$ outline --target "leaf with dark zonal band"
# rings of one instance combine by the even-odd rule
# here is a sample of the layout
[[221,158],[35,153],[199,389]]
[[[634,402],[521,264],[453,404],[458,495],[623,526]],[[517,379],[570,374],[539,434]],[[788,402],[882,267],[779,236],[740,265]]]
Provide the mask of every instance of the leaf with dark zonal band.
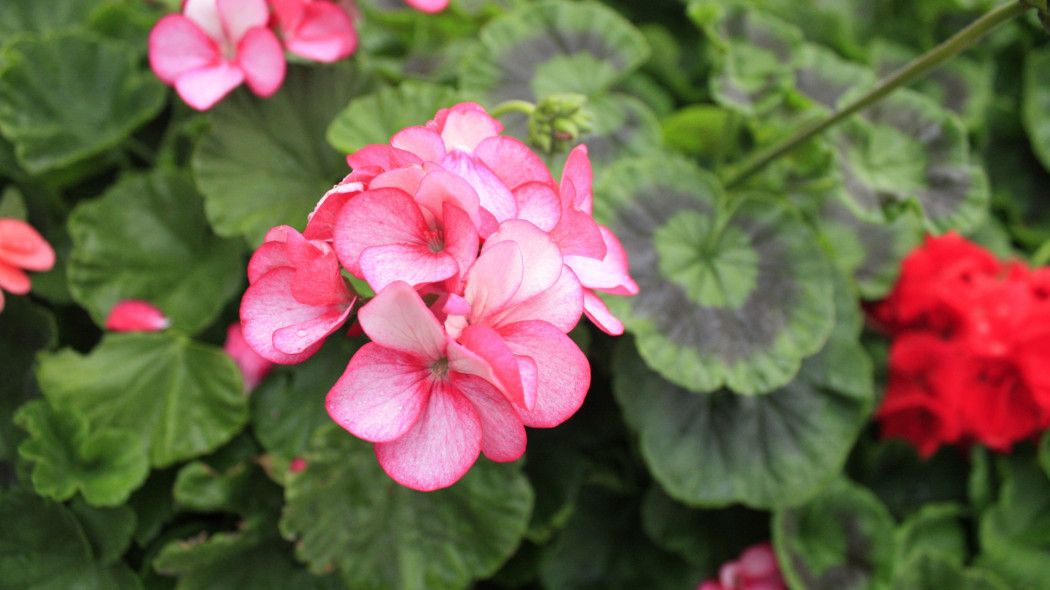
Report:
[[73,244],[68,270],[70,288],[75,299],[88,310],[98,325],[102,325],[113,306],[124,299],[141,299],[154,303],[175,327],[192,333],[207,327],[242,286],[244,273],[241,243],[216,237],[205,219],[201,199],[188,175],[183,173],[158,171],[146,175],[127,175],[100,198],[82,202],[72,213],[68,224]]
[[135,432],[140,444],[149,449],[150,462],[155,467],[162,467],[212,451],[233,437],[247,421],[248,410],[240,373],[232,359],[219,347],[194,341],[184,336],[162,332],[158,333],[110,333],[86,356],[69,349],[41,355],[37,375],[41,390],[56,409],[70,408],[87,418],[92,429],[118,428]]
[[623,410],[625,420],[638,433],[642,456],[657,482],[674,498],[689,505],[722,506],[737,503],[763,509],[795,505],[807,500],[840,471],[848,453],[869,416],[874,395],[871,363],[856,339],[863,321],[855,300],[844,280],[839,280],[835,308],[839,320],[830,340],[821,352],[803,362],[798,378],[767,395],[749,396],[723,390],[712,393],[696,393],[668,383],[646,367],[628,340],[621,342],[615,356],[614,393]]
[[843,479],[837,481],[820,495],[805,505],[775,512],[772,525],[774,546],[784,577],[791,587],[812,590],[873,590],[886,587],[893,575],[895,552],[894,523],[885,506],[867,489]]
[[287,478],[286,504],[280,525],[284,536],[297,540],[297,557],[308,562],[314,574],[338,570],[348,586],[360,590],[436,590],[466,588],[473,579],[491,575],[509,558],[525,535],[534,496],[518,464],[498,464],[482,459],[454,486],[433,492],[420,492],[400,486],[386,475],[379,466],[371,444],[360,440],[333,424],[316,432],[304,470]]
[[211,128],[194,150],[192,165],[195,178],[204,196],[207,215],[218,234],[226,237],[245,236],[251,244],[259,244],[270,227],[285,224],[302,229],[309,214],[326,191],[350,172],[343,157],[328,145],[324,138],[330,121],[352,98],[368,88],[369,80],[357,67],[332,66],[290,67],[280,91],[264,101],[243,89],[238,89],[209,112]]
[[595,191],[595,216],[621,239],[630,261],[630,274],[640,286],[640,293],[632,297],[606,297],[611,309],[637,338],[638,349],[647,363],[672,382],[698,392],[712,391],[724,385],[743,394],[765,393],[788,382],[797,372],[802,359],[814,354],[825,343],[834,322],[832,267],[811,229],[792,206],[781,199],[748,197],[726,211],[728,199],[713,178],[687,162],[668,157],[622,161],[606,171]]

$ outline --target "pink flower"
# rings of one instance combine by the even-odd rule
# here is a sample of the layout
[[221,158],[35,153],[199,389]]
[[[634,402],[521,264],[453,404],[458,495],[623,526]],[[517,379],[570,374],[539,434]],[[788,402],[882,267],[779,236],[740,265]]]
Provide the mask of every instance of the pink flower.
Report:
[[[46,271],[51,269],[55,262],[55,253],[49,243],[30,225],[18,219],[0,218],[0,289],[19,295],[28,293],[31,287],[31,279],[22,271]],[[3,291],[0,291],[0,312],[4,307]]]
[[268,375],[274,366],[274,362],[260,356],[249,346],[243,335],[241,323],[235,322],[228,327],[226,340],[224,344],[224,349],[236,363],[242,374],[246,391],[250,391],[256,388],[261,381]]
[[157,331],[165,329],[170,326],[171,322],[159,309],[150,303],[142,300],[128,299],[117,303],[111,310],[105,321],[105,326],[107,330],[119,332],[142,331]]
[[277,91],[284,79],[286,64],[280,41],[268,27],[269,11],[265,0],[185,0],[182,14],[165,15],[152,29],[149,39],[149,58],[152,69],[163,82],[173,86],[187,104],[198,110],[207,110],[240,84],[246,82],[251,90],[260,97],[268,97]]
[[405,0],[405,2],[413,8],[422,12],[429,13],[436,13],[445,9],[449,5],[449,0]]
[[351,15],[341,5],[325,0],[268,0],[274,11],[274,19],[284,45],[291,53],[310,60],[327,63],[348,57],[357,47],[357,35]]
[[786,584],[783,580],[772,546],[766,541],[752,546],[744,550],[737,560],[728,562],[720,568],[718,580],[713,579],[701,583],[697,590],[787,590]]
[[288,364],[301,362],[318,350],[326,337],[340,327],[349,316],[357,296],[342,276],[334,251],[327,242],[307,240],[290,226],[279,226],[268,232],[264,244],[256,250],[248,264],[249,286],[242,299],[240,314],[245,340],[262,357],[277,363]]
[[399,483],[423,491],[444,488],[456,482],[472,466],[481,452],[494,461],[514,461],[524,453],[526,441],[524,427],[513,406],[498,390],[477,375],[490,372],[487,363],[454,341],[412,288],[404,282],[393,282],[360,310],[357,317],[371,340],[353,356],[345,372],[328,394],[326,406],[333,420],[356,436],[375,443],[376,456],[384,470]]

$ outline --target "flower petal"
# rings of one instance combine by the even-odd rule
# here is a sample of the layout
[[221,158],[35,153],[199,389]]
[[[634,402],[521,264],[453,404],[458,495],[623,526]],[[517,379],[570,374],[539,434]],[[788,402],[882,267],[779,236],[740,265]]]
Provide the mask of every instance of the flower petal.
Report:
[[152,29],[149,36],[149,59],[152,70],[162,82],[171,85],[181,76],[187,72],[212,66],[221,62],[221,52],[215,40],[190,19],[178,14],[169,14],[160,19]]
[[413,8],[422,12],[429,13],[436,13],[445,9],[449,5],[449,0],[405,0],[406,3]]
[[453,383],[459,391],[469,399],[478,414],[482,429],[481,451],[491,460],[499,462],[507,462],[519,459],[526,449],[527,439],[525,429],[520,417],[503,395],[489,383],[477,377],[466,375],[454,377]]
[[403,129],[392,136],[390,140],[390,146],[416,154],[424,162],[441,162],[446,153],[444,143],[439,135],[433,131],[422,126],[414,126]]
[[269,8],[266,0],[217,0],[216,8],[228,40],[239,44],[243,37],[247,35],[251,29],[258,27],[265,28],[269,20]]
[[417,356],[431,363],[445,357],[446,335],[441,325],[414,289],[404,282],[395,282],[390,284],[359,310],[358,319],[366,334],[377,344]]
[[161,310],[149,302],[141,300],[128,299],[119,302],[111,309],[105,321],[105,328],[110,331],[124,332],[135,331],[157,331],[162,330],[170,326],[170,321]]
[[23,271],[16,267],[0,262],[0,288],[14,294],[27,294],[31,288],[31,280]]
[[349,14],[338,5],[330,2],[311,2],[306,4],[301,19],[292,31],[285,30],[284,41],[289,51],[301,57],[319,62],[330,63],[350,56],[356,48],[358,39],[354,24]]
[[[344,324],[352,309],[349,304],[344,307],[327,310],[317,316],[296,324],[275,330],[272,339],[274,349],[278,352],[290,355],[300,354],[308,350],[317,343],[322,341]],[[324,309],[318,305],[320,311]]]
[[365,279],[373,290],[379,291],[395,281],[403,281],[415,287],[426,284],[438,282],[456,276],[459,272],[459,265],[450,253],[444,252],[433,252],[427,246],[415,244],[393,244],[371,247],[364,250],[360,258],[360,266]]
[[530,357],[534,360],[537,368],[537,397],[535,405],[531,410],[517,409],[527,427],[553,427],[572,416],[582,404],[590,383],[590,369],[587,359],[573,341],[554,326],[542,321],[525,321],[501,327],[497,331],[514,354]]
[[240,314],[245,340],[261,356],[276,363],[291,364],[307,360],[324,342],[319,340],[295,355],[275,350],[273,339],[275,332],[283,328],[308,322],[330,311],[328,308],[305,305],[293,298],[291,287],[295,274],[294,268],[282,267],[273,270],[261,277],[249,286],[241,300]]
[[238,43],[236,63],[244,73],[247,84],[255,95],[265,98],[271,96],[278,90],[284,79],[286,71],[286,64],[283,50],[280,42],[271,30],[264,27],[255,27],[247,31]]
[[491,372],[482,373],[467,369],[460,362],[450,368],[462,372],[467,372],[486,379],[501,391],[511,403],[524,409],[532,408],[536,399],[527,399],[522,384],[522,379],[517,360],[512,351],[496,331],[486,326],[470,325],[463,330],[459,339],[459,343],[485,361]]
[[366,248],[396,244],[422,246],[426,245],[425,233],[429,230],[417,205],[411,196],[400,190],[391,188],[383,188],[364,192],[347,202],[339,212],[334,229],[334,246],[340,262],[351,273],[363,279],[360,260],[362,254]]
[[55,253],[50,244],[29,224],[17,219],[5,218],[0,220],[0,262],[32,271],[46,271],[51,269],[55,262]]
[[491,172],[495,174],[508,189],[513,190],[528,182],[540,182],[552,186],[556,186],[548,168],[541,158],[526,145],[513,137],[499,135],[482,141],[474,150],[475,157],[484,163]]
[[245,80],[242,70],[227,62],[221,62],[214,65],[187,72],[178,77],[175,83],[176,90],[185,103],[193,108],[202,111],[208,110]]

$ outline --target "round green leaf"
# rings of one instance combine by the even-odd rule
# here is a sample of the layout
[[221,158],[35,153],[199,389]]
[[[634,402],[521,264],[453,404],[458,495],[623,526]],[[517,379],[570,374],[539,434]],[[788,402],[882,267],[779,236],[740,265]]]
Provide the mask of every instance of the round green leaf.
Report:
[[126,501],[131,492],[144,482],[149,472],[149,461],[145,450],[138,442],[136,435],[129,430],[108,428],[92,431],[84,418],[69,410],[54,410],[45,401],[37,400],[24,405],[15,416],[15,422],[29,433],[30,437],[18,446],[21,457],[35,462],[32,475],[33,486],[39,494],[60,501],[68,500],[79,490],[92,505],[115,506]]
[[819,496],[806,505],[775,512],[772,525],[774,546],[783,575],[791,587],[812,590],[844,590],[884,588],[893,576],[895,549],[894,524],[887,510],[871,492],[846,480],[838,480]]
[[325,142],[325,132],[333,118],[353,96],[360,94],[368,80],[355,67],[334,66],[290,66],[280,92],[263,101],[244,89],[237,90],[210,111],[211,128],[194,151],[192,162],[195,179],[204,196],[207,215],[217,233],[223,236],[245,236],[251,243],[261,243],[266,232],[273,226],[285,224],[302,229],[319,199],[349,172],[344,159]]
[[98,507],[89,505],[81,498],[77,497],[68,505],[76,516],[91,546],[94,555],[103,565],[117,562],[129,548],[137,523],[137,516],[134,510],[126,505],[114,507]]
[[624,161],[607,170],[596,188],[595,217],[618,235],[629,257],[631,275],[640,286],[640,294],[629,298],[607,297],[608,305],[637,338],[638,348],[646,362],[671,382],[698,392],[712,391],[724,385],[737,392],[749,394],[765,393],[788,382],[797,372],[802,359],[815,353],[825,343],[834,322],[832,268],[813,232],[788,202],[762,197],[747,198],[730,207],[716,180],[688,163],[668,157]]
[[163,106],[166,90],[151,72],[141,66],[137,55],[119,46],[85,34],[67,33],[43,38],[23,37],[11,43],[2,54],[7,63],[0,75],[0,129],[15,146],[16,157],[23,168],[33,174],[65,167],[115,147],[129,136],[139,126],[156,115]]
[[112,333],[106,335],[92,352],[83,356],[69,349],[41,355],[37,376],[42,391],[56,409],[69,409],[87,418],[91,429],[115,428],[131,430],[138,435],[139,443],[149,449],[150,462],[155,467],[162,467],[212,451],[233,437],[247,421],[248,410],[240,373],[232,359],[219,347],[195,342],[183,336],[167,333]]
[[355,98],[338,113],[327,130],[327,139],[332,146],[345,153],[351,153],[369,144],[386,144],[395,133],[407,127],[424,125],[439,109],[450,107],[459,101],[457,92],[449,87],[421,82],[407,81],[396,87],[385,88],[374,93]]
[[904,564],[892,587],[893,590],[1011,590],[1009,586],[998,577],[990,572],[977,568],[965,568],[938,554],[923,552]]
[[472,579],[490,576],[514,552],[526,532],[533,499],[532,491],[516,464],[497,464],[481,459],[460,481],[448,488],[432,492],[420,492],[400,486],[381,471],[371,446],[333,425],[318,431],[306,457],[307,467],[287,480],[286,505],[280,524],[284,536],[297,539],[297,554],[317,574],[337,569],[349,587],[361,590],[397,588],[403,590],[436,590],[468,587]]
[[94,320],[101,326],[113,306],[123,299],[142,299],[153,303],[172,321],[172,325],[192,333],[207,327],[242,286],[244,273],[241,244],[218,238],[211,231],[204,216],[200,198],[188,176],[180,173],[157,171],[147,175],[127,175],[99,199],[83,202],[72,213],[68,224],[73,244],[68,270],[71,292],[76,300],[89,310]]
[[551,94],[572,92],[591,96],[604,91],[626,74],[641,65],[648,57],[649,49],[642,34],[628,21],[609,8],[597,3],[540,2],[523,4],[521,8],[486,24],[479,33],[479,44],[469,59],[464,60],[460,77],[461,87],[465,95],[486,97],[492,103],[513,99],[536,100]]

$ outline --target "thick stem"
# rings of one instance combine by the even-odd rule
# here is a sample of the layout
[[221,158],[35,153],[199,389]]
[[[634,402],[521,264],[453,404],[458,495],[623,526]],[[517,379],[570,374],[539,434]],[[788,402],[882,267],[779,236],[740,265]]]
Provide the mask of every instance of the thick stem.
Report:
[[940,45],[914,60],[883,80],[874,88],[845,106],[823,118],[806,125],[787,138],[755,153],[729,175],[725,182],[726,188],[733,188],[772,162],[800,145],[850,116],[874,104],[895,90],[920,78],[928,72],[978,41],[988,33],[1004,23],[1024,13],[1030,7],[1020,0],[1016,0],[991,11]]
[[535,104],[524,100],[516,99],[512,99],[501,103],[495,106],[489,113],[493,118],[498,118],[510,112],[520,112],[527,115],[531,115],[536,108]]

